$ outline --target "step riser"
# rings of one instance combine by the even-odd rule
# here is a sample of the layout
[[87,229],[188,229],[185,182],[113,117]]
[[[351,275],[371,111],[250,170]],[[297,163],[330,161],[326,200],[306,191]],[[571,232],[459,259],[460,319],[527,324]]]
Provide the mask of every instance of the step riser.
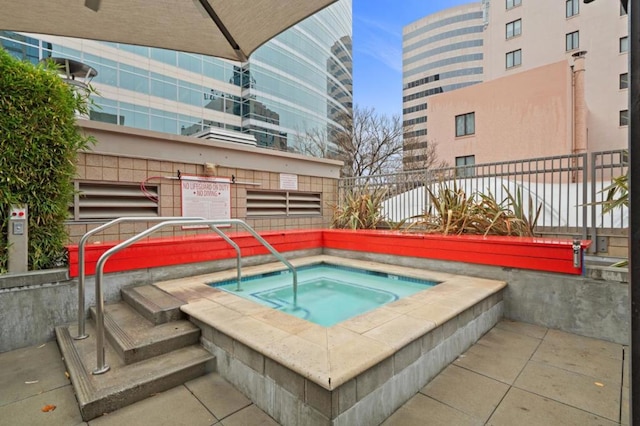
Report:
[[122,359],[126,364],[130,364],[151,358],[160,355],[168,353],[178,349],[199,343],[200,331],[196,330],[184,335],[172,338],[171,340],[159,342],[135,348],[127,349],[123,349],[118,343],[111,333],[109,328],[106,328],[106,337]]
[[[91,372],[95,367],[95,352],[86,348],[95,346],[95,330],[91,321],[87,325],[90,336],[87,340],[77,341],[70,336],[77,331],[71,332],[67,326],[55,327],[55,334],[78,401],[83,420],[88,421],[101,415],[129,405],[160,392],[167,390],[215,370],[215,358],[208,352],[197,345],[182,349],[139,364],[128,366],[107,359],[107,364],[113,368],[102,375],[94,376]],[[119,378],[113,380],[114,375]],[[119,369],[129,369],[124,371]]]
[[[156,325],[163,324],[168,322],[181,320],[186,318],[186,317],[179,308],[180,303],[176,298],[176,305],[170,308],[162,308],[151,301],[144,296],[138,293],[135,288],[128,288],[121,291],[122,299],[149,321]],[[167,298],[170,297],[175,300],[172,296],[167,295]],[[160,292],[159,288],[157,291]]]
[[[149,342],[144,344],[137,344],[128,337],[126,330],[122,329],[107,311],[104,316],[105,334],[106,338],[120,357],[126,364],[130,364],[171,352],[171,351],[198,343],[201,332],[199,328],[195,327],[190,330],[183,330],[183,332],[162,340]],[[95,321],[95,309],[93,306],[90,310],[92,319]]]
[[142,286],[121,291],[124,301],[108,305],[105,310],[104,325],[106,340],[106,350],[109,354],[111,370],[102,375],[95,376],[91,374],[95,366],[95,349],[96,331],[94,327],[95,308],[90,309],[92,321],[87,323],[89,339],[76,341],[71,338],[69,327],[56,327],[56,336],[72,382],[83,420],[88,421],[184,383],[214,370],[216,359],[199,345],[200,329],[186,319],[180,308],[183,302],[152,286]]
[[169,375],[140,385],[133,389],[128,389],[121,392],[80,406],[80,411],[84,421],[89,421],[106,413],[122,408],[149,397],[154,394],[168,390],[174,387],[213,371],[213,359],[193,365]]

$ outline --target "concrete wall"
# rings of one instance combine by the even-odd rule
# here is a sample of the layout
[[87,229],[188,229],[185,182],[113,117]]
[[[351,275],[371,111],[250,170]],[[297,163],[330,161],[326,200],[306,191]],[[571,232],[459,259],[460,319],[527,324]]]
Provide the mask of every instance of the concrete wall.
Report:
[[418,258],[393,256],[325,249],[325,254],[360,259],[371,260],[382,263],[389,263],[452,273],[507,281],[507,286],[504,293],[504,317],[512,319],[622,344],[628,344],[630,331],[630,309],[627,283],[592,279],[587,277],[529,271],[520,269],[504,268],[455,262],[449,262]]
[[[18,276],[7,274],[0,277],[0,353],[45,342],[54,339],[54,330],[56,326],[77,322],[78,302],[78,279],[68,280],[66,272],[62,274],[57,270],[49,273],[39,271]],[[127,287],[146,284],[160,281],[236,268],[236,259],[228,259],[223,261],[207,262],[177,266],[137,270],[124,273],[106,274],[104,281],[104,296],[106,304],[121,300],[120,289]],[[85,312],[89,313],[89,306],[95,306],[95,278],[91,276],[86,278],[85,289]],[[274,261],[274,257],[270,255],[262,255],[243,258],[243,267]],[[284,252],[285,257],[294,258],[321,254],[321,249]]]
[[[416,258],[324,249],[325,254],[421,268],[506,281],[508,284],[504,291],[504,317],[512,319],[627,345],[630,331],[630,314],[628,298],[628,284],[624,282],[566,275]],[[0,288],[0,353],[52,340],[55,326],[77,321],[77,280],[61,280],[61,281],[10,288]],[[235,268],[235,258],[222,261],[143,270],[107,275],[105,279],[105,301],[110,302],[120,300],[120,288],[221,270]],[[86,308],[95,304],[94,278],[89,276],[86,285]],[[272,255],[247,257],[242,265],[250,265],[273,261]],[[289,258],[320,254],[320,249],[285,253]],[[612,274],[606,271],[599,278]]]

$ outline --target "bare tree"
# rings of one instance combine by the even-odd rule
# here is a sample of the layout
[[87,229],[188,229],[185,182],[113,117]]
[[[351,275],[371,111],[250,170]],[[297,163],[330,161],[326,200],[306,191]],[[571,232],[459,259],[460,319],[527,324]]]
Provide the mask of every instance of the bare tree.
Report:
[[[328,130],[313,129],[300,132],[296,142],[298,152],[308,155],[344,161],[342,177],[355,177],[397,173],[406,170],[421,170],[447,167],[447,163],[438,159],[435,143],[427,141],[425,136],[411,136],[413,128],[409,126],[404,127],[399,115],[389,116],[376,112],[374,108],[363,108],[355,106],[352,115],[344,114],[335,119],[339,126]],[[403,165],[403,153],[409,149],[413,154],[411,163]]]
[[325,131],[307,131],[298,140],[298,148],[302,153],[315,156],[342,160],[345,164],[342,172],[344,177],[365,176],[397,172],[402,170],[403,129],[400,116],[396,115],[390,117],[381,113],[376,112],[374,108],[361,108],[355,105],[352,116],[345,114],[336,119],[341,128]]

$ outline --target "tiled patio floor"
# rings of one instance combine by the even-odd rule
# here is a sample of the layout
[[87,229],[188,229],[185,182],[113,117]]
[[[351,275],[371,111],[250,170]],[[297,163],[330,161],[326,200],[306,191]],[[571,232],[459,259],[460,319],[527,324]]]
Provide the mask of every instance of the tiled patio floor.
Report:
[[[624,346],[522,323],[502,321],[382,424],[389,425],[603,425],[628,424],[628,382]],[[84,425],[55,342],[0,354],[0,425]],[[273,425],[278,424],[214,372],[180,386],[89,422],[90,425]],[[48,404],[57,406],[55,410],[43,413],[42,408]]]

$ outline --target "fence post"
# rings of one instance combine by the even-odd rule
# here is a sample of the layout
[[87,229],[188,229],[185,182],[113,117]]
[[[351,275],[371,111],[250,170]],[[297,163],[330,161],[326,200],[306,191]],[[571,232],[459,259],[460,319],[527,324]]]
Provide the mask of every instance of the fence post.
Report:
[[[582,188],[583,192],[582,197],[582,239],[585,240],[587,239],[588,231],[588,215],[587,206],[586,202],[588,194],[588,154],[586,153],[581,154],[583,174],[582,172]],[[592,239],[595,240],[595,235],[592,235]]]
[[590,164],[591,168],[591,221],[590,225],[591,233],[592,243],[588,250],[588,252],[592,254],[597,252],[597,238],[596,231],[597,233],[596,224],[596,207],[595,203],[596,199],[596,187],[597,183],[596,181],[597,177],[596,172],[596,165],[599,154],[597,153],[591,153],[591,160]]

